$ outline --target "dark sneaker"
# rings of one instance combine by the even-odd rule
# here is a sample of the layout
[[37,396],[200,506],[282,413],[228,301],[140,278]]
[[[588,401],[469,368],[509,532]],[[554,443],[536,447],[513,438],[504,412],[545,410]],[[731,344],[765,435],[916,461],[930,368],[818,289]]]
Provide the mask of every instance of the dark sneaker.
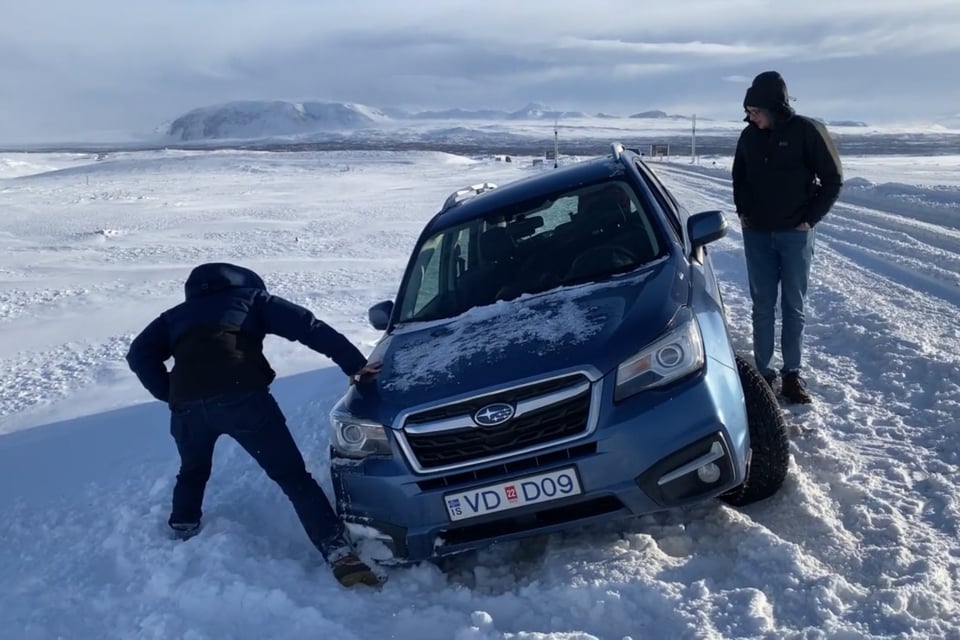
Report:
[[784,374],[783,379],[781,393],[789,402],[796,404],[808,404],[812,403],[812,398],[806,390],[805,383],[802,377],[796,372]]
[[198,522],[194,522],[192,523],[169,523],[169,526],[175,539],[184,541],[196,536],[200,531],[202,525]]
[[343,586],[350,587],[360,584],[377,587],[381,585],[381,580],[371,569],[371,568],[353,553],[349,553],[330,563],[334,576]]

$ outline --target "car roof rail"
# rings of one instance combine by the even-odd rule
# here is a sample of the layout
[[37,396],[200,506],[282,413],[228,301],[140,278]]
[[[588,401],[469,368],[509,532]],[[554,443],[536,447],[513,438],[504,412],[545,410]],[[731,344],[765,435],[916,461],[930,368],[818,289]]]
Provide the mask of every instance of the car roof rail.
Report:
[[441,213],[472,197],[497,188],[497,184],[486,182],[472,185],[453,192],[447,197],[441,210]]

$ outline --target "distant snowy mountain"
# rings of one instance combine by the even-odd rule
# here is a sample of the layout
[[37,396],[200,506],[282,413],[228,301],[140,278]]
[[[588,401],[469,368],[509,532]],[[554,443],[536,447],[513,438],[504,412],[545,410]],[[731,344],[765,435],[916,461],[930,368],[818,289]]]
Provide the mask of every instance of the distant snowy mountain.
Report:
[[436,111],[426,111],[409,114],[409,117],[419,119],[431,119],[444,120],[448,119],[467,120],[502,120],[508,118],[510,114],[507,111],[487,109],[481,110],[467,110],[459,108]]
[[192,110],[162,127],[163,134],[178,141],[229,140],[248,140],[297,135],[326,134],[374,129],[381,125],[396,124],[411,120],[467,121],[474,120],[493,122],[499,121],[544,120],[548,121],[589,117],[582,112],[555,110],[540,104],[532,103],[515,112],[487,109],[478,110],[454,109],[411,113],[399,108],[376,108],[354,103],[325,102],[239,101],[204,107]]
[[556,110],[538,103],[530,103],[521,109],[513,112],[492,109],[470,110],[459,108],[435,111],[425,111],[409,114],[409,118],[441,120],[451,119],[462,120],[539,120],[544,119],[551,120],[565,118],[581,118],[588,117],[582,112]]
[[[525,139],[547,139],[554,135],[555,122],[566,128],[565,136],[569,142],[572,135],[582,135],[591,122],[604,121],[603,135],[627,139],[645,136],[685,135],[692,119],[691,115],[672,114],[662,110],[648,110],[625,116],[603,113],[588,115],[579,111],[558,110],[539,103],[531,103],[516,111],[456,108],[413,112],[397,107],[375,108],[361,104],[326,101],[295,102],[281,101],[239,101],[194,109],[161,126],[160,134],[166,144],[174,142],[196,143],[201,145],[256,141],[274,143],[327,143],[359,140],[371,144],[379,142],[421,144],[426,142],[452,144],[481,141],[487,144],[500,144]],[[743,128],[741,120],[719,121],[697,117],[698,130],[731,135]],[[819,119],[832,127],[865,130],[873,128],[861,121]],[[949,115],[937,124],[950,129],[958,128],[960,115]]]
[[937,124],[943,127],[951,129],[960,130],[960,113],[956,113],[951,115],[946,116],[937,120]]
[[322,131],[344,131],[370,127],[390,118],[380,110],[358,104],[330,102],[313,102],[295,103],[280,101],[244,101],[227,103],[195,109],[175,119],[169,126],[168,135],[178,140],[187,141],[221,139],[244,139],[301,134]]
[[832,120],[827,122],[828,126],[845,127],[865,127],[870,126],[866,123],[861,121],[849,120]]
[[689,116],[667,114],[666,112],[659,110],[649,110],[628,116],[629,118],[640,119],[681,119],[686,120],[690,119]]
[[544,105],[536,103],[531,103],[518,111],[508,114],[508,118],[513,120],[546,119],[575,118],[582,118],[587,116],[583,113],[578,111],[560,111],[554,110]]

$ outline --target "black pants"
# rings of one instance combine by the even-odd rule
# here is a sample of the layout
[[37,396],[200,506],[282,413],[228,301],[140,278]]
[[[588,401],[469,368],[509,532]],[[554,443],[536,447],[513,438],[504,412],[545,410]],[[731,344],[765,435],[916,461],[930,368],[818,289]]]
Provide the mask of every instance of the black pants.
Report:
[[329,552],[345,543],[343,526],[317,482],[306,470],[303,458],[286,425],[285,418],[273,397],[267,391],[222,394],[208,399],[181,403],[171,408],[171,433],[175,440],[181,459],[181,467],[174,490],[170,523],[199,523],[202,515],[202,505],[205,488],[210,476],[215,442],[220,435],[227,435],[236,440],[280,487],[290,500],[309,538],[326,558]]

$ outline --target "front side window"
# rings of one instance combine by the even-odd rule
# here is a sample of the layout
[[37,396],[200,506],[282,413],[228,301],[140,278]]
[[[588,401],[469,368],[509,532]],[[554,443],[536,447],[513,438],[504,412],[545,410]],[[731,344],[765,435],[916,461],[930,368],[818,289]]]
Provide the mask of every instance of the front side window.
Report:
[[677,239],[683,238],[683,227],[681,219],[678,216],[679,205],[672,195],[663,185],[654,173],[650,170],[646,168],[639,162],[637,162],[637,170],[647,179],[649,184],[651,184],[654,197],[658,200],[668,219]]
[[421,245],[405,285],[400,317],[401,322],[422,321],[455,316],[471,308],[572,284],[604,279],[633,270],[661,255],[662,249],[652,216],[644,210],[630,185],[623,181],[609,181],[556,194],[509,212],[495,213],[437,233]]
[[427,306],[438,301],[439,295],[439,275],[441,260],[441,252],[445,235],[441,234],[432,238],[422,245],[417,257],[407,290],[415,295],[406,297],[403,312],[404,316],[415,317],[423,313]]

